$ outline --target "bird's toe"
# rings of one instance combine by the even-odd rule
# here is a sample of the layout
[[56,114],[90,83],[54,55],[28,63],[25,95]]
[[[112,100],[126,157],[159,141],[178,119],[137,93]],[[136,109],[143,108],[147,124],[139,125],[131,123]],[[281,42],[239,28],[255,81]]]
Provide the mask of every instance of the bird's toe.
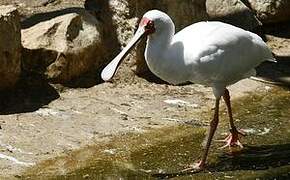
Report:
[[241,130],[237,130],[233,131],[231,129],[230,133],[231,132],[224,140],[215,140],[218,142],[223,142],[226,144],[218,149],[223,149],[227,147],[229,147],[231,149],[233,147],[238,147],[243,148],[243,146],[240,140],[239,135],[241,136],[245,136],[247,134]]
[[197,172],[201,171],[205,169],[205,161],[204,163],[201,159],[200,161],[194,163],[190,165],[186,168],[181,171],[183,172]]

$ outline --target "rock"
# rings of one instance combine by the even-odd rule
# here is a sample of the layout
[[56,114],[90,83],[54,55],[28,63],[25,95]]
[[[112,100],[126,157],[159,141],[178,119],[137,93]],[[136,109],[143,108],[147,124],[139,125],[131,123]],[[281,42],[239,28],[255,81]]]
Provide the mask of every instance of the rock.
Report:
[[34,7],[46,6],[50,4],[55,3],[60,0],[32,0],[34,1],[28,0],[22,0],[22,2],[25,6]]
[[258,19],[264,23],[272,23],[290,20],[290,1],[288,0],[248,0],[252,9],[256,12]]
[[0,89],[4,89],[13,87],[17,81],[19,77],[21,70],[21,40],[20,25],[20,21],[17,9],[12,6],[0,6],[0,65],[1,63],[0,70]]
[[71,13],[56,17],[50,20],[39,23],[29,28],[22,30],[22,43],[24,48],[23,57],[23,68],[29,71],[33,71],[46,76],[50,81],[57,83],[64,83],[94,68],[98,68],[103,65],[106,54],[102,37],[102,28],[97,20],[87,12],[82,11],[77,13]]
[[[84,8],[89,11],[97,13],[97,12],[101,11],[101,6],[103,6],[103,1],[100,2],[96,0],[86,0],[84,3]],[[101,2],[102,4],[102,5],[100,4]]]
[[213,20],[217,20],[225,22],[242,28],[248,30],[252,30],[256,29],[259,25],[260,24],[252,10],[247,7],[242,1],[243,0],[223,0],[219,1],[213,0],[207,0],[206,3],[207,12],[211,19]]
[[286,58],[290,56],[290,40],[289,38],[285,38],[271,35],[266,35],[267,40],[267,44],[270,48],[274,54],[282,59],[281,57],[284,57],[284,59],[288,59]]
[[38,0],[0,0],[0,4],[12,4],[17,7],[18,10],[21,18],[21,20],[26,20],[25,19],[30,17],[31,16],[58,11],[62,11],[66,9],[75,8],[80,8],[83,6],[83,2],[84,0]]
[[199,21],[208,20],[208,15],[206,11],[206,0],[174,0],[176,1],[168,0],[164,0],[160,1],[157,1],[154,7],[158,9],[159,8],[163,11],[164,11],[171,17],[175,24],[176,28],[176,32],[180,31],[180,30],[189,25]]

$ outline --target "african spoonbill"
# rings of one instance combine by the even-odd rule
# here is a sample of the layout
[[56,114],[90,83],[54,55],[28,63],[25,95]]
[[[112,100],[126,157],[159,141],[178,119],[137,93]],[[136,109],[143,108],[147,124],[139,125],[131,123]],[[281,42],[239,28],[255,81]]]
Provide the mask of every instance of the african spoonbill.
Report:
[[235,83],[242,79],[255,75],[255,67],[264,61],[276,61],[266,44],[258,35],[234,26],[220,22],[198,22],[187,27],[175,34],[175,27],[173,22],[168,15],[158,10],[150,10],[142,17],[137,30],[133,38],[128,44],[103,70],[101,74],[102,79],[106,81],[110,80],[114,75],[121,61],[137,42],[144,36],[148,37],[145,53],[144,55],[149,68],[155,75],[171,84],[178,84],[186,82],[196,83],[212,87],[213,93],[215,97],[215,109],[213,117],[210,123],[210,128],[204,153],[200,160],[191,168],[196,169],[204,169],[210,146],[219,121],[219,103],[222,96],[227,107],[230,125],[230,135],[223,141],[227,144],[222,147],[238,146],[243,147],[239,140],[239,136],[244,134],[236,128],[233,120],[229,93],[227,86]]

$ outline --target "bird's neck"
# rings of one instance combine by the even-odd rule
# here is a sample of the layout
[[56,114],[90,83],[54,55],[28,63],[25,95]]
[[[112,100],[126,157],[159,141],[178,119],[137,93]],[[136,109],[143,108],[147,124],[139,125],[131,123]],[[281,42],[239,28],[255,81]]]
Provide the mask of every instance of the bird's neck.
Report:
[[151,63],[153,65],[160,64],[160,60],[164,57],[170,47],[172,40],[173,37],[175,32],[174,31],[174,26],[172,27],[168,25],[167,26],[169,27],[165,28],[165,27],[158,31],[148,36],[146,48],[145,53],[145,58],[149,66],[150,66]]
[[178,72],[178,67],[179,69],[182,63],[180,59],[179,58],[179,53],[183,53],[181,52],[175,52],[171,51],[177,49],[171,47],[175,46],[172,42],[174,35],[175,31],[174,30],[174,25],[167,28],[165,28],[161,31],[153,34],[148,37],[147,44],[145,52],[145,58],[149,68],[155,75],[164,80],[170,83],[175,84],[181,83],[181,78],[176,76],[174,77],[173,78],[172,73]]
[[165,32],[167,33],[153,34],[152,35],[148,37],[147,44],[147,48],[151,48],[152,51],[152,47],[154,47],[160,49],[166,49],[170,46],[172,39],[172,38],[174,34],[171,32]]

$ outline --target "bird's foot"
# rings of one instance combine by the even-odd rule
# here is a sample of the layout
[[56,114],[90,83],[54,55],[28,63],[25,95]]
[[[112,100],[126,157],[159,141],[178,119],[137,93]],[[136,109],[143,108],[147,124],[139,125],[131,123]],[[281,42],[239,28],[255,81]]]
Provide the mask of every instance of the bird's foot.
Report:
[[188,168],[183,169],[182,172],[198,172],[204,170],[205,166],[205,162],[201,160],[197,162],[188,166]]
[[244,132],[240,130],[234,129],[230,129],[230,134],[223,140],[217,140],[220,142],[225,142],[226,144],[219,149],[223,149],[227,147],[231,148],[232,147],[237,146],[241,148],[243,148],[243,146],[239,139],[239,135],[244,136],[246,135],[245,132]]

